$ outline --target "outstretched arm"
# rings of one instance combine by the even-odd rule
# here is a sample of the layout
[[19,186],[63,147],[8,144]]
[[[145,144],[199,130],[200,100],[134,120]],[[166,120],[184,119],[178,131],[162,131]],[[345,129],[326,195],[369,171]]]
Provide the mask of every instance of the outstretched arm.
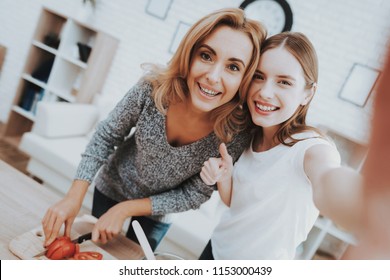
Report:
[[321,214],[331,219],[336,223],[353,232],[357,231],[360,224],[362,201],[362,177],[358,172],[348,167],[340,166],[337,151],[331,146],[321,144],[313,146],[306,151],[304,163],[306,173],[312,184],[313,190],[313,196],[316,207],[320,210]]
[[379,85],[377,89],[374,104],[374,114],[373,118],[369,151],[363,171],[364,177],[362,223],[362,230],[358,237],[360,241],[359,246],[350,248],[344,258],[357,259],[390,259],[390,222],[389,218],[390,208],[390,169],[389,165],[390,159],[390,133],[389,129],[390,111],[390,50],[389,48],[387,60]]

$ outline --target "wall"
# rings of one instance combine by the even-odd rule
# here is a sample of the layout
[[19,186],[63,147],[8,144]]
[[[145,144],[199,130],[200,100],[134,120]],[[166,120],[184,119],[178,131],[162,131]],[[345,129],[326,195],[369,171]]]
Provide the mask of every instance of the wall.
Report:
[[[370,101],[363,109],[337,97],[353,64],[359,63],[378,69],[382,66],[390,32],[390,24],[386,17],[390,14],[390,1],[382,0],[311,0],[288,0],[294,13],[294,21],[293,30],[305,33],[313,42],[318,52],[320,63],[320,75],[319,88],[310,111],[309,120],[316,124],[324,124],[340,131],[354,139],[366,141],[371,113]],[[149,0],[139,0],[135,1],[121,0],[110,1],[98,0],[98,7],[90,21],[90,23],[120,39],[120,44],[102,94],[106,97],[118,100],[141,76],[140,64],[144,62],[155,62],[164,63],[168,61],[171,55],[169,48],[179,22],[192,23],[208,12],[221,8],[231,6],[238,7],[242,0],[211,1],[207,0],[173,0],[171,7],[165,20],[154,17],[144,12]],[[0,121],[5,122],[9,112],[39,14],[42,4],[76,17],[81,13],[82,0],[61,1],[57,0],[0,0],[0,44],[6,45],[8,49],[0,81]]]

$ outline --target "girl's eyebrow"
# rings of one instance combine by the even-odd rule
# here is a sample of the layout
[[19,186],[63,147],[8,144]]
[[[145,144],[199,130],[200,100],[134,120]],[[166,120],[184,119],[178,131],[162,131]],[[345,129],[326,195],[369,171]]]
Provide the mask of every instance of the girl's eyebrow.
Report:
[[255,74],[263,74],[260,70],[256,69],[255,72]]
[[[294,81],[296,81],[296,80],[293,76],[287,75],[277,75],[278,78],[287,79]],[[266,75],[260,70],[256,69],[255,71],[255,75],[256,74]]]
[[[207,48],[213,55],[217,55],[216,51],[210,46],[206,44],[202,44],[199,46],[199,50],[201,48]],[[237,62],[242,64],[245,69],[246,66],[244,62],[242,62],[244,61],[238,58],[232,57],[233,58],[229,58],[229,61]]]
[[279,78],[289,79],[290,80],[295,81],[297,80],[293,77],[289,75],[278,75]]

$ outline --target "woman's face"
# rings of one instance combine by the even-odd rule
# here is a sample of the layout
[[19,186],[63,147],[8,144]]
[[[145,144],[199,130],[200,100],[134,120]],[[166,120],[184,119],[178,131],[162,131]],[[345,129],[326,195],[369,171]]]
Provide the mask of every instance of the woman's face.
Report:
[[221,26],[215,30],[206,38],[194,52],[187,81],[192,106],[197,110],[201,112],[209,112],[218,107],[230,101],[237,93],[247,67],[250,61],[253,48],[251,41],[247,34],[233,29],[226,26]]
[[247,102],[253,122],[258,126],[262,126],[265,130],[268,128],[277,128],[294,114],[299,106],[306,105],[310,99],[312,94],[310,90],[305,89],[305,82],[303,70],[297,59],[288,51],[282,47],[278,47],[273,49],[270,49],[261,55],[258,67],[252,81],[247,98]]

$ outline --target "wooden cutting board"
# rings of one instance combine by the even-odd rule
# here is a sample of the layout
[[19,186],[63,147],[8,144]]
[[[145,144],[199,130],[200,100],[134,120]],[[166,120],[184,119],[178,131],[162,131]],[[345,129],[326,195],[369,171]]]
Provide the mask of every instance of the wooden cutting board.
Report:
[[[21,259],[27,259],[31,260],[38,259],[42,259],[46,260],[48,259],[44,256],[36,258],[33,257],[46,249],[43,247],[44,237],[42,227],[38,226],[30,231],[20,235],[10,241],[9,246],[9,250],[15,255]],[[96,220],[93,216],[87,215],[76,218],[74,224],[72,228],[71,237],[72,240],[89,231],[90,231],[93,225]],[[102,254],[104,260],[112,260],[116,259],[116,258],[100,247],[91,241],[84,241],[80,246],[80,252],[87,251],[94,251],[98,252]],[[84,232],[79,233],[76,229],[87,229],[87,231],[83,230]],[[61,233],[63,235],[63,229]]]

